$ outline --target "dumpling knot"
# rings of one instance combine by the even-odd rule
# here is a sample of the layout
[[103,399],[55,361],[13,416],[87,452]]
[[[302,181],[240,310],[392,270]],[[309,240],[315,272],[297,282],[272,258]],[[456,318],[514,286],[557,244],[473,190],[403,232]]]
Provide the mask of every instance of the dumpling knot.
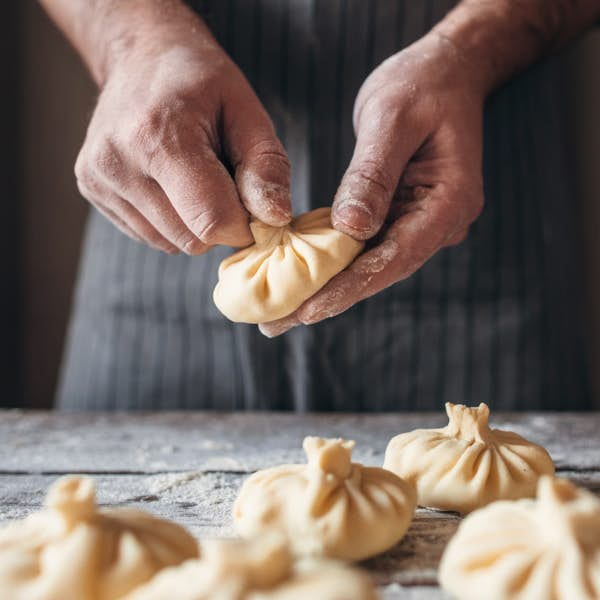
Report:
[[446,428],[446,435],[470,441],[483,442],[488,441],[490,436],[489,419],[489,407],[484,403],[480,403],[479,407],[468,407],[464,405],[457,405],[447,402],[445,408],[450,422]]
[[96,513],[95,486],[93,481],[90,477],[74,476],[66,476],[54,483],[51,487],[47,495],[45,503],[48,508],[59,511],[64,519],[69,523],[87,519]]
[[326,473],[332,474],[341,479],[346,479],[350,474],[352,470],[352,450],[355,445],[355,441],[345,440],[340,438],[334,439],[327,439],[309,436],[304,439],[303,448],[307,456],[309,467],[315,467]]
[[285,233],[289,230],[289,226],[275,227],[263,223],[257,220],[253,220],[250,224],[250,228],[256,243],[257,247],[274,246],[282,243]]

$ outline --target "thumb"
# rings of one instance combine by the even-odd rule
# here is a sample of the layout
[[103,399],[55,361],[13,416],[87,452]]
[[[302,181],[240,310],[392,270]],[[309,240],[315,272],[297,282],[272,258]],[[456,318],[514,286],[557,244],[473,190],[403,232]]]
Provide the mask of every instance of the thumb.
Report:
[[357,131],[357,140],[353,157],[336,193],[332,209],[332,223],[335,228],[357,239],[363,240],[373,237],[380,229],[384,222],[404,168],[418,146],[416,132],[399,140],[397,133],[400,129],[397,119],[386,115],[377,118],[364,114]]
[[241,200],[249,212],[262,222],[275,226],[285,225],[291,220],[290,175],[290,165],[286,151],[276,135],[272,122],[256,96],[250,91],[246,97],[228,111],[226,106],[224,113],[224,124],[227,149],[235,171],[235,179]]

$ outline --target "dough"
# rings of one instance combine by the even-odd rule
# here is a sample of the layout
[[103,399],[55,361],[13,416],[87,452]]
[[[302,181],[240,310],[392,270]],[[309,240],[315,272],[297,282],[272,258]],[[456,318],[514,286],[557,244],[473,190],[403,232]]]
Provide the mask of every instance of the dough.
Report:
[[376,594],[368,577],[361,572],[327,560],[306,560],[294,561],[283,536],[273,531],[251,541],[212,541],[203,543],[202,560],[191,560],[178,567],[167,569],[158,574],[154,579],[131,594],[125,600],[308,600],[376,600]]
[[306,300],[326,284],[330,279],[348,266],[361,251],[365,244],[331,228],[330,208],[320,208],[296,217],[289,226],[274,227],[255,221],[250,225],[256,243],[236,253],[222,261],[219,270],[219,280],[214,290],[213,297],[217,308],[232,321],[250,323],[264,323],[290,315]]
[[441,509],[466,513],[499,499],[514,499],[534,496],[538,478],[542,475],[551,475],[555,472],[552,459],[544,448],[526,440],[516,433],[488,428],[489,408],[483,402],[476,408],[446,403],[446,410],[450,423],[442,429],[420,429],[394,437],[387,446],[384,467],[416,485],[419,505]]
[[184,529],[173,523],[156,518],[145,512],[130,509],[104,510],[96,506],[93,480],[85,477],[70,476],[62,478],[49,489],[44,510],[0,530],[0,598],[14,600],[117,600],[155,575],[162,568],[178,564],[199,554],[197,543]]
[[498,501],[466,517],[444,552],[440,567],[440,581],[443,588],[460,600],[480,600],[484,597],[489,600],[597,600],[600,596],[600,500],[589,492],[577,488],[568,481],[544,476],[539,480],[537,500]]
[[411,521],[416,507],[416,495],[414,487],[388,471],[351,462],[352,441],[306,437],[303,446],[308,458],[308,465],[284,465],[257,472],[246,480],[234,505],[234,519],[239,532],[245,537],[251,537],[271,528],[279,529],[286,533],[295,552],[301,555],[319,555],[348,560],[361,560],[385,551],[402,539]]

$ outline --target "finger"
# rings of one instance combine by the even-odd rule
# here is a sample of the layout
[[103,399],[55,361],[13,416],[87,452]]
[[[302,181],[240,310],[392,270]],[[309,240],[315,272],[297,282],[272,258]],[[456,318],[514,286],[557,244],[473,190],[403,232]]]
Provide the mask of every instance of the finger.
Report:
[[335,228],[357,239],[368,239],[374,236],[382,226],[405,166],[420,144],[421,138],[416,127],[407,127],[397,110],[380,107],[376,110],[363,111],[357,131],[357,140],[353,157],[337,191],[332,208],[332,223]]
[[260,324],[258,326],[261,333],[267,337],[270,338],[276,337],[284,333],[294,327],[301,324],[295,312],[293,314],[278,320]]
[[383,237],[382,242],[371,250],[359,256],[346,270],[339,274],[314,296],[305,302],[297,311],[298,320],[305,324],[312,324],[334,316],[343,312],[358,302],[375,294],[396,282],[405,279],[413,273],[460,231],[464,229],[460,212],[455,204],[444,200],[427,198],[413,203],[407,207],[404,215],[390,226]]
[[90,202],[121,231],[137,241],[141,241],[154,248],[172,254],[177,253],[178,249],[160,234],[146,218],[142,215],[130,204],[99,181],[89,178],[84,185],[78,180],[78,185],[81,193]]
[[[94,163],[93,179],[97,187],[101,185],[104,197],[109,191],[130,203],[163,237],[180,250],[191,255],[203,254],[209,247],[199,240],[186,226],[173,207],[169,199],[156,181],[141,174],[139,167],[132,163],[111,144],[105,144],[103,148],[93,153]],[[87,169],[77,166],[75,170],[85,174]]]
[[95,203],[91,202],[95,209],[103,215],[110,221],[123,233],[134,240],[141,243],[145,243],[143,239],[132,229],[116,214],[110,210]]
[[153,248],[171,254],[175,254],[179,252],[178,248],[172,244],[159,233],[148,220],[144,217],[132,206],[127,201],[115,195],[111,197],[104,197],[104,204],[96,204],[95,206],[115,223],[123,232],[127,234],[127,230],[131,230],[134,234],[133,238],[143,242]]
[[226,107],[224,111],[224,128],[226,140],[227,152],[234,168],[236,184],[242,201],[250,213],[258,219],[272,226],[282,226],[288,223],[292,218],[290,191],[290,164],[285,150],[276,135],[271,121],[258,99],[250,92],[246,98],[242,109],[238,106]]
[[189,255],[199,255],[207,251],[210,247],[199,239],[185,224],[158,183],[154,180],[146,177],[137,177],[120,184],[119,194],[130,202],[146,220],[150,222],[159,233],[180,250]]
[[210,148],[202,144],[199,149],[187,154],[184,161],[181,157],[166,156],[159,160],[154,160],[148,175],[156,180],[170,201],[174,209],[188,229],[202,242],[207,245],[222,244],[234,246],[244,246],[253,242],[248,222],[248,216],[240,202],[235,185],[228,172]]

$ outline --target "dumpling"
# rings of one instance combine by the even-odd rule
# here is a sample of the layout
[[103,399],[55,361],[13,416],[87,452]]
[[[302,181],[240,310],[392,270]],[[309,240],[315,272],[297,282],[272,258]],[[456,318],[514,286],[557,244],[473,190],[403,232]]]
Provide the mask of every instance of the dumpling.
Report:
[[239,251],[222,261],[219,270],[219,280],[214,290],[213,299],[218,309],[233,322],[264,323],[288,316],[329,281],[334,276],[347,267],[362,250],[365,244],[331,227],[330,208],[320,208],[294,218],[289,225],[282,227],[273,227],[258,221],[252,222],[250,226],[256,243]]
[[442,587],[460,600],[481,600],[483,589],[487,600],[597,600],[600,596],[600,500],[591,493],[578,488],[568,481],[545,476],[539,480],[537,500],[498,501],[466,517],[444,552],[440,566],[439,577]]
[[306,437],[303,446],[308,458],[308,465],[284,465],[257,472],[246,480],[234,505],[233,517],[238,530],[243,537],[252,537],[274,527],[286,533],[295,552],[301,555],[319,555],[348,560],[362,560],[387,550],[403,537],[412,519],[416,506],[416,494],[413,487],[389,471],[351,462],[352,441]]
[[283,535],[271,532],[251,541],[231,541],[215,540],[204,543],[202,549],[203,559],[188,561],[180,566],[164,570],[148,583],[135,591],[125,600],[234,600],[304,600],[312,598],[320,600],[376,600],[376,595],[369,578],[362,572],[328,560],[294,560]]
[[419,505],[444,510],[466,513],[499,499],[514,499],[534,496],[538,478],[542,475],[551,475],[555,472],[552,459],[545,449],[512,432],[494,429],[488,426],[489,408],[483,402],[476,408],[446,403],[446,410],[450,423],[442,429],[421,429],[398,435],[389,442],[385,456],[384,467],[416,485]]
[[163,568],[178,564],[199,554],[197,541],[181,527],[174,523],[162,520],[142,511],[129,509],[103,510],[96,507],[94,483],[90,478],[72,476],[62,478],[51,487],[46,500],[46,509],[0,530],[0,598],[15,600],[120,600],[135,587],[147,581]]

